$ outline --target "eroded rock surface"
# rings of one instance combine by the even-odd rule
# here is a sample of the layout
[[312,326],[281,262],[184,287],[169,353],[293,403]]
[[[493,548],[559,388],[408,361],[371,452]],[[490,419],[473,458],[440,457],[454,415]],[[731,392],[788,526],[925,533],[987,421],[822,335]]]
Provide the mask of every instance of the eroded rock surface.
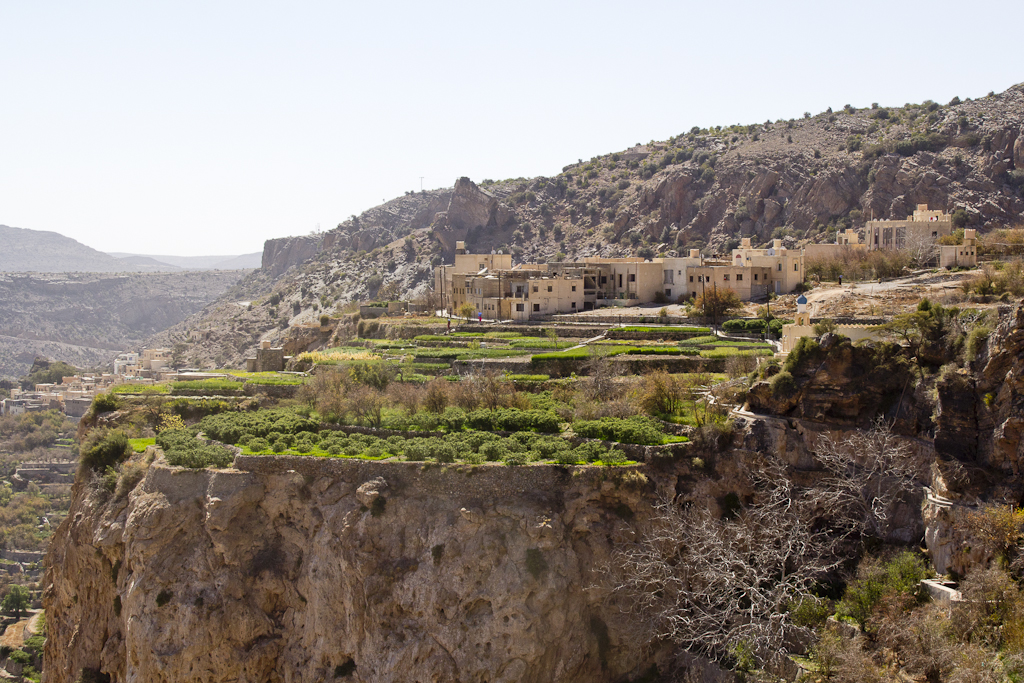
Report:
[[53,543],[51,582],[46,597],[50,635],[45,664],[51,682],[73,681],[84,668],[110,673],[116,681],[327,681],[342,673],[354,681],[612,681],[634,673],[642,659],[621,606],[608,599],[604,567],[612,544],[632,538],[631,525],[644,523],[651,491],[627,476],[631,470],[588,469],[574,477],[567,468],[432,467],[411,463],[374,463],[302,458],[249,458],[253,471],[184,471],[154,463],[143,482],[124,499],[103,501],[101,494],[80,481],[69,517]]

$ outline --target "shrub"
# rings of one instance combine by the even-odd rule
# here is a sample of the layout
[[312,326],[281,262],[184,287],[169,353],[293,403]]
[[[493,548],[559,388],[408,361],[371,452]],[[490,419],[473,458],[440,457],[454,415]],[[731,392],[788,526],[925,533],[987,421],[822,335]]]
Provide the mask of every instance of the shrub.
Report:
[[579,436],[617,442],[652,445],[661,444],[666,437],[659,424],[645,416],[634,416],[627,418],[620,418],[606,417],[590,421],[580,421],[573,423],[573,429]]
[[787,398],[793,395],[797,391],[796,383],[792,375],[789,371],[781,371],[773,376],[770,381],[770,387],[773,398]]
[[199,442],[189,430],[175,429],[171,429],[162,431],[157,437],[157,443],[164,451],[166,459],[169,465],[197,469],[213,466],[217,468],[227,467],[233,460],[233,454],[231,450],[222,446],[212,445],[206,445]]
[[264,452],[270,449],[270,444],[266,439],[259,437],[253,437],[248,441],[247,448],[254,453]]
[[119,404],[117,396],[112,393],[100,393],[94,399],[92,405],[92,412],[96,414],[118,410]]
[[130,456],[132,451],[129,440],[123,431],[98,428],[89,433],[81,448],[81,463],[97,472],[102,472],[111,467],[115,467]]
[[456,407],[450,406],[445,408],[438,422],[442,426],[447,430],[451,432],[461,431],[465,426],[467,419],[466,413],[463,409]]

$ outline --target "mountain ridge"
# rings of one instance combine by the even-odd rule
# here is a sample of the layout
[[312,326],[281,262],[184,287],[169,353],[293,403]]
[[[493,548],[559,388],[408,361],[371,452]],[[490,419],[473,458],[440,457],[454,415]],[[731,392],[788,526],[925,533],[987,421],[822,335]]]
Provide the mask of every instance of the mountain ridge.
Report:
[[[1024,86],[972,100],[860,109],[848,106],[797,119],[700,129],[569,164],[556,176],[475,182],[463,177],[451,188],[406,194],[350,218],[313,240],[308,236],[268,240],[261,269],[244,278],[231,295],[265,304],[272,293],[280,306],[257,306],[243,315],[223,298],[204,318],[194,318],[160,335],[163,342],[192,343],[197,364],[218,354],[215,340],[223,335],[234,350],[225,356],[237,364],[261,339],[280,342],[289,325],[311,323],[323,314],[337,314],[356,301],[374,298],[414,298],[430,287],[433,266],[451,261],[456,241],[465,241],[469,251],[509,250],[515,263],[602,257],[674,255],[692,249],[721,254],[748,236],[756,246],[778,238],[790,249],[811,242],[833,242],[837,231],[861,227],[868,218],[903,218],[920,203],[954,212],[957,225],[986,231],[1018,225],[1024,212]],[[239,338],[229,319],[243,318],[248,341]],[[187,328],[211,330],[204,340],[190,342]]]

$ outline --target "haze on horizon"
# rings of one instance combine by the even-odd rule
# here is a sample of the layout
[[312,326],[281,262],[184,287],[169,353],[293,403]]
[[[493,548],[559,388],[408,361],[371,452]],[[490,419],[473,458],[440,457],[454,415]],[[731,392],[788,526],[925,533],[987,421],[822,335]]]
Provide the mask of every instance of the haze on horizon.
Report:
[[[858,107],[984,96],[1024,81],[1014,41],[966,26],[961,3],[862,2],[855,7],[792,1],[770,4],[741,0],[728,6],[661,1],[488,4],[463,2],[367,4],[316,2],[284,7],[265,2],[141,4],[121,0],[97,6],[66,2],[6,4],[0,11],[5,46],[0,78],[5,105],[0,112],[0,224],[61,233],[102,251],[179,255],[238,254],[260,251],[265,239],[330,229],[349,216],[414,189],[448,187],[462,174],[477,180],[555,174],[567,163],[705,126],[794,118],[850,103]],[[1024,20],[1024,4],[982,0],[970,7],[972,17],[1010,27]]]

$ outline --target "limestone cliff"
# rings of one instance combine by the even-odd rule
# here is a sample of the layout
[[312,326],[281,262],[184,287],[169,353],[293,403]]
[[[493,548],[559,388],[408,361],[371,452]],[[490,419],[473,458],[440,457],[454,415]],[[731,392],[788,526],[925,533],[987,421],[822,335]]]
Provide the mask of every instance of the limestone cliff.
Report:
[[266,240],[262,258],[262,269],[273,276],[280,275],[290,267],[304,263],[314,257],[319,250],[323,238],[319,235],[308,235],[306,236],[290,237]]
[[326,681],[342,675],[360,681],[611,681],[637,675],[639,665],[654,658],[637,650],[621,606],[608,599],[602,568],[613,543],[627,541],[646,516],[652,492],[628,471],[590,468],[572,474],[567,468],[441,467],[410,463],[377,463],[306,458],[238,458],[238,470],[186,471],[154,463],[141,484],[124,499],[110,499],[80,480],[68,518],[54,539],[46,601],[50,633],[45,666],[51,683],[71,682],[82,669],[106,672],[116,681]]

